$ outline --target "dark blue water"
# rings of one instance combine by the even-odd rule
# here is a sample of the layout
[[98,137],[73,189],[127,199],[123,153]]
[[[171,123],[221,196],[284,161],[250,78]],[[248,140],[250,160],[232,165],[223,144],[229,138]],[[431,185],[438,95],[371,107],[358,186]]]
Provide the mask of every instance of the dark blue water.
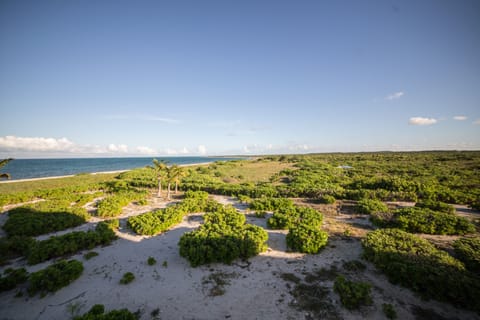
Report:
[[[10,174],[12,180],[70,175],[82,173],[88,173],[110,171],[124,170],[142,167],[152,164],[153,158],[147,157],[145,158],[86,158],[64,159],[16,159],[11,161],[1,169],[1,172]],[[176,164],[180,165],[202,163],[220,161],[239,159],[235,158],[195,157],[155,157],[159,160],[164,160],[169,164]]]

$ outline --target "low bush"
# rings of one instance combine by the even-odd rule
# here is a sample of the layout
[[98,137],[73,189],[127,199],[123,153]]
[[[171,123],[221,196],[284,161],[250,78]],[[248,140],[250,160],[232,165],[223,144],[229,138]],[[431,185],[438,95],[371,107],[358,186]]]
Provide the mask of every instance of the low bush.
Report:
[[298,225],[299,224],[305,224],[314,227],[321,227],[323,219],[323,214],[311,208],[304,207],[292,206],[292,207],[281,209],[278,211],[274,212],[273,216],[268,219],[267,222],[268,227],[272,229],[288,229]]
[[360,308],[361,306],[370,305],[373,303],[371,295],[371,285],[367,283],[361,282],[355,282],[347,280],[342,276],[338,276],[335,280],[334,285],[334,291],[339,294],[342,305],[347,309],[352,310]]
[[134,201],[140,201],[144,200],[147,195],[147,191],[129,190],[123,190],[119,192],[109,196],[100,201],[97,205],[97,215],[100,217],[114,217],[119,215],[122,213],[123,207]]
[[328,239],[328,234],[324,231],[320,230],[318,226],[311,226],[307,224],[300,224],[296,226],[291,228],[290,228],[286,238],[287,245],[291,250],[299,252],[306,253],[314,254],[319,252],[322,248],[326,246]]
[[393,306],[394,305],[388,304],[382,304],[382,309],[384,313],[387,318],[392,320],[397,318],[397,314]]
[[36,236],[52,232],[59,231],[78,226],[86,222],[88,215],[84,208],[70,207],[67,204],[56,201],[45,201],[34,205],[15,208],[9,211],[9,216],[3,227],[9,236]]
[[136,233],[142,235],[155,235],[165,231],[174,225],[180,223],[185,215],[189,213],[202,212],[211,212],[224,207],[213,200],[209,200],[207,192],[200,192],[186,191],[185,198],[181,203],[172,206],[129,218],[127,222],[128,226]]
[[115,233],[109,228],[107,224],[100,222],[97,226],[95,230],[91,230],[84,232],[73,232],[60,236],[54,236],[46,240],[36,242],[31,246],[27,256],[27,260],[29,264],[36,264],[50,259],[55,257],[59,257],[76,253],[81,250],[88,249],[92,249],[97,246],[110,244],[116,237]]
[[157,263],[156,259],[152,257],[148,257],[147,262],[147,264],[151,266],[156,264]]
[[356,205],[356,211],[361,214],[370,214],[378,212],[388,212],[388,208],[386,204],[379,200],[373,199],[363,199],[359,201],[358,201]]
[[0,292],[14,289],[17,285],[25,282],[28,278],[28,273],[25,268],[13,269],[10,268],[6,269],[3,276],[0,275]]
[[131,283],[135,278],[134,274],[131,272],[126,272],[120,280],[119,283],[125,285]]
[[336,201],[335,197],[327,194],[328,195],[323,195],[320,197],[318,199],[319,202],[325,204],[334,204]]
[[412,207],[399,209],[393,212],[393,215],[387,216],[377,216],[372,219],[373,223],[379,226],[385,227],[392,227],[414,233],[438,234],[443,235],[462,235],[475,232],[475,226],[465,218],[451,214],[440,212],[436,212],[430,209],[424,208]]
[[462,263],[445,252],[437,249],[429,242],[417,236],[398,229],[380,229],[369,233],[362,241],[364,250],[363,257],[376,265],[376,267],[384,272],[392,283],[401,285],[411,289],[426,299],[432,298],[440,301],[449,302],[457,306],[480,311],[480,302],[478,298],[480,294],[480,279],[467,271]]
[[22,256],[27,255],[30,248],[36,241],[33,237],[17,236],[6,238],[0,238],[0,264],[4,264],[7,260],[18,257]]
[[453,206],[443,202],[430,200],[424,200],[417,202],[415,205],[415,207],[431,209],[431,210],[441,212],[452,214],[455,213],[455,209]]
[[456,240],[453,244],[455,251],[456,256],[464,263],[467,269],[471,271],[480,275],[480,238],[476,237],[477,238],[463,238]]
[[293,208],[294,205],[292,200],[284,198],[258,198],[260,199],[255,199],[251,201],[249,206],[251,210],[260,211],[276,211],[280,209],[284,209],[285,210],[288,208]]
[[76,260],[65,261],[67,260],[62,260],[52,265],[51,265],[44,269],[30,274],[28,292],[31,297],[38,292],[43,296],[49,292],[54,292],[68,285],[75,280],[80,277],[83,271],[83,264]]
[[183,234],[179,241],[180,255],[188,259],[192,267],[215,262],[221,262],[229,264],[237,258],[246,259],[266,250],[266,242],[268,239],[268,233],[260,227],[253,225],[245,224],[245,216],[236,212],[233,208],[228,207],[218,212],[205,214],[205,222],[199,229]]
[[89,260],[99,255],[98,253],[94,251],[91,251],[87,253],[83,255],[83,256],[85,260]]
[[96,304],[86,313],[83,315],[74,317],[73,320],[139,320],[139,315],[131,312],[127,309],[112,310],[106,313],[105,314],[105,309],[104,305]]

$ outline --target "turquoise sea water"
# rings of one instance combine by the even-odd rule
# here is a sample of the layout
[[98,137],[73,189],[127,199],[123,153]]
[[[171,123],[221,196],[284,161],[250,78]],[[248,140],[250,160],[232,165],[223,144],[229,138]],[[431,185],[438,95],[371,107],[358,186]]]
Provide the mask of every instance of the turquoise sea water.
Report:
[[[10,174],[12,180],[48,177],[68,175],[73,175],[81,173],[88,173],[110,171],[125,170],[142,167],[152,164],[153,157],[146,157],[144,158],[80,158],[58,159],[15,159],[2,168],[1,172],[6,172]],[[237,159],[239,158],[209,157],[155,157],[159,160],[164,160],[169,164],[176,164],[180,165],[202,163]]]

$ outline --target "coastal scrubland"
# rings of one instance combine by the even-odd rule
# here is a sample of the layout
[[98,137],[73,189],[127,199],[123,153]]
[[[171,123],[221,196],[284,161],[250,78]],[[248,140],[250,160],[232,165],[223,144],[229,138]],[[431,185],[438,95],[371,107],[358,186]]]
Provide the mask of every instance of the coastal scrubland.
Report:
[[117,315],[129,319],[256,319],[356,319],[360,318],[417,319],[480,319],[480,276],[479,272],[480,224],[480,152],[474,151],[350,153],[260,156],[246,160],[224,161],[181,168],[156,170],[147,167],[114,174],[83,174],[67,178],[0,184],[1,225],[0,252],[0,310],[4,319],[108,319]]

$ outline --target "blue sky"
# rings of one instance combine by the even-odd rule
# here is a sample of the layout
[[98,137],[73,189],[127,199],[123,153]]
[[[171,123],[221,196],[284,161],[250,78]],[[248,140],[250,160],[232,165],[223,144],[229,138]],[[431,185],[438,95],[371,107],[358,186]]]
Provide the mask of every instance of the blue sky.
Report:
[[247,154],[348,151],[451,149],[480,149],[480,1],[357,1],[20,1],[0,1],[0,104],[2,116],[0,131],[0,157],[42,157]]

